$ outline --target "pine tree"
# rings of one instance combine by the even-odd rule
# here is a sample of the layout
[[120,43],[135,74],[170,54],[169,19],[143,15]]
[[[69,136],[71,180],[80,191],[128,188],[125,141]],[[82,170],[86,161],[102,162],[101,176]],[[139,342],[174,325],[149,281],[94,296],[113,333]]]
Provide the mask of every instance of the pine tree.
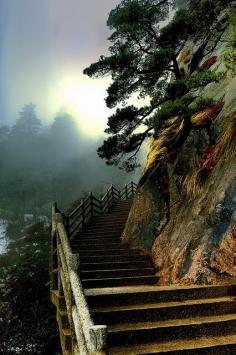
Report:
[[35,111],[36,107],[37,106],[32,103],[30,103],[25,105],[22,109],[19,114],[20,117],[17,120],[12,130],[12,134],[22,136],[34,137],[39,131],[41,126],[41,122],[37,117]]
[[[108,164],[120,164],[128,170],[133,169],[137,165],[136,156],[146,138],[152,136],[157,137],[166,126],[170,119],[177,116],[182,116],[184,128],[176,144],[183,144],[192,129],[191,116],[213,103],[210,99],[199,96],[199,89],[212,82],[220,80],[222,76],[211,70],[200,70],[196,72],[199,62],[202,57],[212,29],[218,26],[218,16],[224,5],[225,0],[219,0],[212,4],[209,10],[211,18],[206,25],[204,17],[198,16],[209,7],[209,0],[190,2],[189,7],[176,9],[173,18],[169,20],[171,12],[175,5],[175,1],[165,0],[124,0],[110,13],[107,23],[112,33],[109,39],[111,43],[109,56],[102,55],[99,60],[84,70],[84,74],[93,77],[103,77],[111,74],[112,84],[108,87],[106,103],[110,109],[120,104],[124,107],[118,107],[115,114],[108,118],[108,127],[105,132],[110,135],[98,150],[99,157],[106,159]],[[190,77],[180,68],[177,59],[189,36],[202,38],[202,45],[190,64]],[[149,98],[150,103],[140,108],[127,104],[127,100],[133,95],[138,93],[140,98]]]

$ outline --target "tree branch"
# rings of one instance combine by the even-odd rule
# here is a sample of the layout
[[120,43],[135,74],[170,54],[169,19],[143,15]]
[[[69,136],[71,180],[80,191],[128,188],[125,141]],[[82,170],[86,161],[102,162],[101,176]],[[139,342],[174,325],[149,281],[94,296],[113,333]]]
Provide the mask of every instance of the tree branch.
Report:
[[149,49],[151,48],[151,44],[148,48],[143,48],[143,47],[139,40],[137,39],[139,38],[134,38],[134,40],[138,45],[141,51],[145,53],[145,54],[152,55],[153,55],[153,52],[150,52]]
[[136,150],[129,158],[130,159],[134,158],[138,153],[141,148],[142,145],[145,140],[146,139],[149,132],[150,131],[154,128],[153,127],[149,127],[144,133],[143,131],[143,136]]
[[180,77],[180,72],[179,68],[175,54],[174,53],[172,57],[173,63],[174,71],[176,78],[176,79],[180,79],[181,75]]

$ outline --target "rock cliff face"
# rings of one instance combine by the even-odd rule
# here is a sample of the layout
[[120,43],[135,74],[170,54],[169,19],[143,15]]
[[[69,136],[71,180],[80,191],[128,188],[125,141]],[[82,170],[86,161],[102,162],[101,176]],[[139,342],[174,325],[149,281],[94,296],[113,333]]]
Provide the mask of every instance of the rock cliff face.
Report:
[[[166,141],[170,141],[177,132],[166,132],[165,138],[151,143],[145,174],[151,164],[152,170],[144,184],[140,184],[123,235],[123,240],[132,247],[138,247],[151,256],[162,285],[166,285],[174,283],[183,284],[211,284],[232,282],[236,276],[236,126],[236,79],[232,74],[228,73],[218,84],[211,84],[204,88],[204,94],[224,102],[213,119],[213,137],[205,130],[193,129],[179,151],[173,157],[166,147]],[[228,37],[229,26],[213,50],[202,58],[197,69],[208,65],[217,70],[225,69],[220,58],[225,48],[224,39]],[[185,73],[189,70],[190,57],[198,50],[199,44],[188,42],[179,59],[179,63]],[[210,113],[206,112],[197,117],[191,119],[196,122],[200,119],[209,119]],[[172,125],[177,122],[173,120]]]

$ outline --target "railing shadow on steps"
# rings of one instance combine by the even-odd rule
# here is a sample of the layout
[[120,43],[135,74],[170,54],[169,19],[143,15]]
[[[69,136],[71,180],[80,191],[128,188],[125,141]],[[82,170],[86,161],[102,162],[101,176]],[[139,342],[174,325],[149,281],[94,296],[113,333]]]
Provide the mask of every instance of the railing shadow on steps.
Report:
[[[107,329],[106,325],[95,325],[88,307],[80,277],[79,266],[79,255],[72,253],[70,242],[70,238],[77,231],[81,230],[90,220],[94,216],[99,214],[108,213],[116,201],[127,199],[133,196],[136,190],[137,186],[133,181],[122,189],[118,189],[112,185],[107,191],[102,199],[97,198],[91,194],[77,207],[67,216],[59,210],[55,202],[52,207],[52,225],[49,272],[50,270],[50,291],[51,299],[57,309],[57,317],[63,354],[82,354],[86,355],[97,354],[106,354],[107,342]],[[67,330],[65,329],[65,321]]]

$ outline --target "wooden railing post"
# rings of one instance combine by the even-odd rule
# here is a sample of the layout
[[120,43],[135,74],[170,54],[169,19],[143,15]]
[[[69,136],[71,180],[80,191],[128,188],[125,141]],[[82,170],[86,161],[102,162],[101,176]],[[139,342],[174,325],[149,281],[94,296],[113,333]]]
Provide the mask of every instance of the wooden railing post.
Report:
[[76,354],[75,349],[79,348],[79,352],[86,354],[105,354],[107,350],[107,327],[104,325],[95,325],[90,312],[84,292],[82,283],[80,277],[80,270],[79,255],[72,252],[69,235],[73,237],[75,233],[87,224],[90,218],[98,213],[107,213],[116,200],[128,198],[136,192],[136,184],[131,182],[122,189],[118,189],[112,184],[106,192],[103,198],[98,198],[91,193],[86,198],[81,200],[81,204],[74,209],[69,215],[65,215],[58,210],[56,203],[52,206],[52,228],[51,253],[50,255],[52,274],[51,290],[58,290],[59,296],[64,296],[66,305],[66,309],[70,326],[72,329],[72,338],[74,338],[73,353]]
[[121,199],[121,192],[120,188],[118,189],[117,187],[118,193],[118,197],[120,201]]
[[58,292],[59,296],[64,296],[63,286],[62,284],[61,275],[61,271],[62,265],[59,254],[59,249],[57,253],[58,263]]
[[131,192],[133,196],[134,193],[134,184],[132,180],[131,185]]
[[85,200],[83,197],[82,202],[81,208],[82,210],[82,218],[81,216],[82,220],[82,227],[84,227],[85,223]]
[[125,193],[127,199],[128,197],[128,187],[126,183],[125,188]]
[[112,183],[111,188],[111,193],[112,201],[111,206],[114,202],[114,187]]
[[103,202],[101,198],[100,203],[100,214],[104,213],[103,212]]
[[70,236],[70,231],[69,228],[70,230],[69,225],[69,217],[66,213],[64,216],[65,226],[69,236]]
[[93,195],[91,191],[89,194],[89,200],[90,198],[89,204],[90,202],[90,207],[91,217],[92,217],[94,212],[93,205]]
[[98,198],[91,193],[85,198],[81,199],[81,203],[67,216],[65,217],[66,227],[68,224],[68,232],[71,238],[73,237],[75,232],[83,229],[91,217],[95,216],[97,214],[105,213],[109,211],[115,201],[124,199],[128,199],[129,197],[133,196],[136,190],[136,183],[131,182],[125,185],[123,189],[116,188],[113,184],[108,188],[105,194],[102,198]]
[[57,270],[58,265],[57,246],[57,241],[56,224],[56,220],[57,204],[55,201],[52,205],[52,218],[51,237],[51,242],[50,249],[49,262],[50,282],[50,290],[57,290],[58,288],[58,283],[57,274],[55,274],[55,270]]
[[107,343],[107,326],[103,325],[95,325],[91,327],[90,327],[89,331],[90,337],[91,350],[97,352],[104,352],[106,351]]
[[110,209],[111,205],[111,201],[110,197],[112,197],[112,189],[113,185],[111,185],[111,186],[107,191],[108,206],[108,211]]

